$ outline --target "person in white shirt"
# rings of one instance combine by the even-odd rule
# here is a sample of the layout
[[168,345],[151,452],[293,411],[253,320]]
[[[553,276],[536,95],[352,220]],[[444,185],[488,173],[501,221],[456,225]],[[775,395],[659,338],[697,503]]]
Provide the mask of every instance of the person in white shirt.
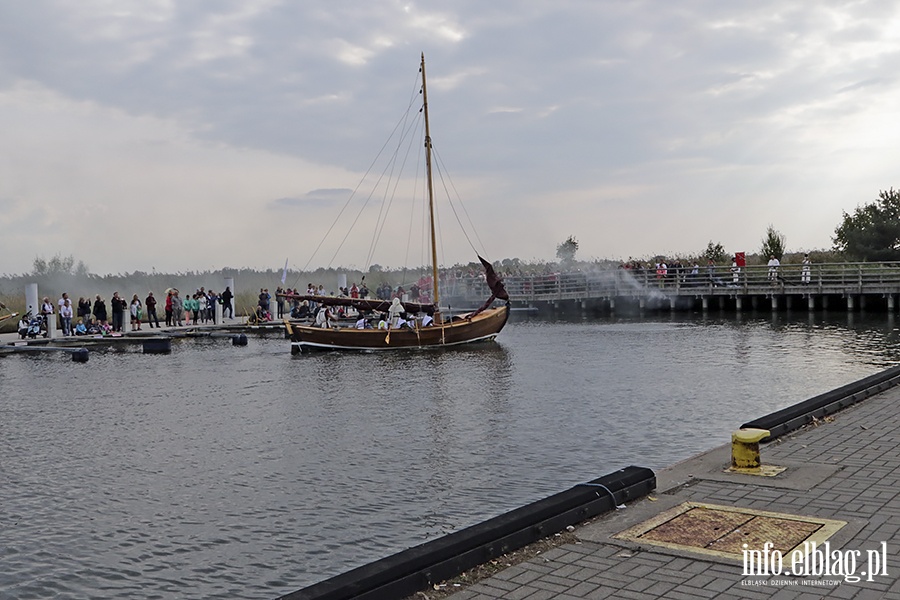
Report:
[[48,297],[44,297],[42,303],[41,310],[41,314],[48,320],[54,313],[54,306]]
[[774,255],[770,255],[770,259],[767,264],[768,266],[768,278],[772,283],[776,282],[778,275],[778,270],[780,266],[780,262]]
[[63,293],[61,297],[58,301],[57,303],[59,307],[60,311],[65,304],[68,299],[69,301],[69,297],[67,293]]
[[60,315],[62,322],[63,333],[65,336],[69,336],[73,334],[71,325],[73,314],[73,310],[70,299],[65,298],[64,303],[60,309]]
[[316,326],[323,328],[331,328],[332,325],[331,320],[331,315],[329,310],[327,306],[322,306],[319,310],[316,316]]
[[801,280],[802,284],[807,285],[810,283],[811,275],[811,261],[809,258],[809,254],[805,254],[802,262],[801,273]]
[[737,262],[736,257],[733,257],[731,269],[732,274],[733,278],[733,284],[739,284],[740,276],[740,268]]

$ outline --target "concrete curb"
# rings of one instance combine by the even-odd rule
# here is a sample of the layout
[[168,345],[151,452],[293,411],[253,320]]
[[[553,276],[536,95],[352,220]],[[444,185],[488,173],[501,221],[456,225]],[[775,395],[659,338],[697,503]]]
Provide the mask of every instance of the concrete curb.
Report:
[[406,597],[433,584],[453,577],[464,571],[597,515],[614,510],[617,505],[648,494],[656,487],[655,474],[648,468],[631,466],[522,507],[459,531],[360,567],[284,596],[281,600],[340,600],[352,598],[385,600]]
[[740,428],[755,428],[769,430],[771,434],[763,442],[771,441],[780,436],[800,428],[818,419],[837,412],[878,393],[900,384],[900,366],[896,366],[814,397],[744,424]]

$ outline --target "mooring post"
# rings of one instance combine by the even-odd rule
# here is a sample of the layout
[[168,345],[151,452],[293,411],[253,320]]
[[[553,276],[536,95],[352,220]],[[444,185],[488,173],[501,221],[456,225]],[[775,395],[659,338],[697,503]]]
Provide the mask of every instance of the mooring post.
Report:
[[37,283],[26,284],[25,293],[25,302],[26,310],[31,312],[32,316],[36,316],[39,312],[38,286]]
[[732,433],[732,454],[731,467],[737,469],[757,469],[761,466],[759,446],[759,442],[770,435],[770,431],[761,429],[740,429]]

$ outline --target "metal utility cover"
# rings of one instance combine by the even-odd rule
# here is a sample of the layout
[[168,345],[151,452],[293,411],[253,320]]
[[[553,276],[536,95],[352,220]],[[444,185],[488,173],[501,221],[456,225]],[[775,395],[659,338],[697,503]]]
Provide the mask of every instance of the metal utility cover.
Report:
[[614,536],[616,538],[648,543],[673,549],[686,550],[739,560],[743,557],[744,543],[750,549],[761,549],[766,542],[774,543],[774,548],[786,554],[806,541],[823,542],[847,523],[832,520],[731,507],[687,502]]

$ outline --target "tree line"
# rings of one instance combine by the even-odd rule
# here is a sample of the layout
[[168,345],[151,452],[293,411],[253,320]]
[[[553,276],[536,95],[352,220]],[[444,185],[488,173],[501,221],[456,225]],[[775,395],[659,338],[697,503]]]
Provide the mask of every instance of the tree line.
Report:
[[[865,262],[870,261],[900,261],[900,191],[891,189],[881,192],[874,202],[857,207],[852,213],[843,212],[841,222],[835,229],[832,249],[815,251],[820,257],[825,256],[833,261]],[[764,264],[771,255],[782,261],[786,254],[786,237],[769,224],[756,257]],[[706,250],[680,258],[710,260],[717,264],[729,261],[731,256],[720,242],[709,241]],[[563,265],[574,265],[579,244],[574,236],[570,236],[557,246],[556,256]]]

